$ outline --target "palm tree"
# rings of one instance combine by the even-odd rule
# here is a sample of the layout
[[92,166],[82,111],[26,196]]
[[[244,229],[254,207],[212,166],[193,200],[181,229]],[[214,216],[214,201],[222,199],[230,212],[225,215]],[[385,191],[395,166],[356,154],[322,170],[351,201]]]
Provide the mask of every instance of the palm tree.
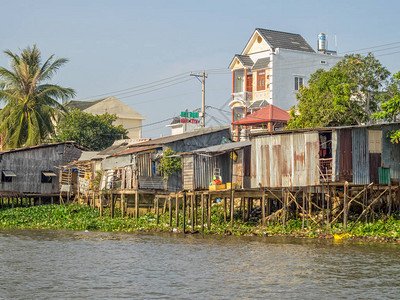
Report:
[[57,100],[59,99],[64,100],[74,97],[75,93],[73,89],[60,87],[60,86],[46,83],[57,71],[61,66],[65,64],[68,60],[64,58],[53,60],[54,55],[52,55],[41,65],[41,53],[34,44],[33,46],[22,50],[20,55],[12,53],[9,49],[3,52],[11,58],[10,66],[10,70],[0,67],[0,101],[5,102],[5,106],[0,113],[0,131],[4,148],[15,148],[36,145],[41,143],[54,133],[55,121],[66,112],[64,108]]

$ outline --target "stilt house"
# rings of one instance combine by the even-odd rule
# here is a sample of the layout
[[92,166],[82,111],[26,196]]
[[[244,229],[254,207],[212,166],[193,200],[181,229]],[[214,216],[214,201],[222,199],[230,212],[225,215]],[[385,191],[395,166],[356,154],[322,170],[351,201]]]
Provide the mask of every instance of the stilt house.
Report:
[[337,183],[346,181],[354,185],[365,185],[370,183],[379,184],[390,184],[391,180],[399,182],[400,178],[400,145],[391,143],[387,136],[389,132],[400,128],[400,123],[376,125],[310,129],[273,132],[252,136],[251,165],[251,188],[264,187],[279,188],[317,186],[327,182]]
[[78,159],[81,155],[82,149],[73,142],[61,142],[63,143],[46,144],[5,151],[0,153],[0,168],[1,174],[0,191],[13,191],[25,194],[34,194],[40,196],[50,196],[59,194],[60,190],[59,177],[60,167]]

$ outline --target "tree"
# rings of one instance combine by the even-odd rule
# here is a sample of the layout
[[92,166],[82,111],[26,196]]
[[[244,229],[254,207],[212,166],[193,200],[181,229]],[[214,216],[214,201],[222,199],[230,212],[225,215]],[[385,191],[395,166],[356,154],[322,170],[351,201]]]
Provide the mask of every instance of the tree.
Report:
[[[373,118],[378,119],[385,120],[390,122],[394,122],[398,121],[398,118],[400,114],[400,71],[392,76],[390,83],[388,86],[387,91],[384,95],[387,100],[380,106],[380,111],[372,115]],[[396,130],[398,131],[391,132],[389,137],[393,143],[398,143],[400,139],[400,130]]]
[[15,54],[8,50],[3,52],[11,59],[10,66],[10,70],[0,67],[0,100],[6,104],[0,113],[0,132],[2,136],[3,145],[5,149],[40,144],[54,133],[54,126],[55,122],[65,111],[63,107],[57,100],[63,100],[75,96],[74,90],[69,88],[64,88],[57,85],[46,83],[68,60],[64,58],[60,58],[53,61],[54,55],[52,55],[42,64],[41,57],[41,53],[34,44],[33,47],[22,49],[20,54]]
[[357,125],[370,121],[371,112],[376,111],[379,103],[382,98],[382,88],[390,72],[380,64],[381,63],[370,54],[363,56],[359,54],[346,55],[343,60],[338,62],[330,71],[318,70],[311,76],[308,87],[303,87],[297,95],[298,103],[298,115],[293,109],[291,113],[293,118],[288,122],[288,129],[349,125]]
[[165,180],[167,180],[169,176],[176,172],[180,171],[182,168],[181,159],[180,157],[172,156],[178,154],[169,148],[167,148],[164,152],[162,157],[160,161],[159,169],[162,173],[164,181]]
[[115,114],[112,115],[108,113],[100,115],[95,115],[76,109],[69,111],[58,123],[56,127],[56,133],[53,139],[55,142],[70,141],[72,140],[76,142],[80,145],[94,151],[100,151],[112,145],[114,141],[123,138],[127,138],[127,130],[122,127],[122,125],[117,126],[111,125],[117,118]]

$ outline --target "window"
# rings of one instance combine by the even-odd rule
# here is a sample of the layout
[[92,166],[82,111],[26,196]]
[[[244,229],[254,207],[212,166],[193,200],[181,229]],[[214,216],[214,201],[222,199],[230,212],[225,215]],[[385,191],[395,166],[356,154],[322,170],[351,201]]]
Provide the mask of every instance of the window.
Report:
[[54,172],[50,171],[42,171],[41,174],[41,183],[52,183],[52,178],[57,176],[56,175]]
[[294,79],[294,90],[297,91],[303,86],[303,81],[304,81],[303,77],[297,76],[295,76]]
[[265,71],[261,71],[257,72],[257,91],[264,90],[265,90]]
[[16,174],[12,171],[2,171],[2,182],[12,182],[13,177],[16,177]]

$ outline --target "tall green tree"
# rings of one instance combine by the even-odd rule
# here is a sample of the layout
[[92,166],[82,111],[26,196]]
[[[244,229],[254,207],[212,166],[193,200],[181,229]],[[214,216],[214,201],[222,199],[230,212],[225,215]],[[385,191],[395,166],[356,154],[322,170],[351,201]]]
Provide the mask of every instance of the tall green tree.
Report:
[[349,125],[358,125],[369,121],[371,114],[377,110],[379,103],[382,99],[382,91],[386,84],[386,80],[390,74],[388,70],[371,54],[364,56],[357,54],[348,55],[341,61],[340,61],[329,71],[319,70],[312,75],[307,87],[303,87],[297,95],[298,103],[298,113],[293,110],[291,114],[293,118],[288,123],[288,129]]
[[0,100],[6,104],[0,113],[0,130],[3,140],[3,146],[5,149],[40,144],[54,133],[54,123],[65,111],[63,107],[58,101],[73,97],[75,94],[74,90],[69,88],[64,88],[54,84],[47,83],[53,76],[68,60],[64,58],[55,59],[53,54],[42,64],[41,53],[37,47],[35,45],[24,49],[18,54],[12,53],[9,49],[3,52],[11,59],[10,64],[10,70],[0,66]]
[[[373,118],[393,122],[399,121],[400,113],[400,71],[399,73],[394,74],[391,79],[386,91],[383,95],[386,99],[381,105],[380,110],[376,113],[372,115]],[[391,132],[389,137],[393,143],[398,143],[400,139],[400,130],[396,130],[398,131]]]
[[106,113],[101,115],[94,115],[77,109],[69,110],[69,113],[62,117],[58,123],[56,129],[56,133],[53,140],[56,142],[71,141],[75,141],[80,145],[94,151],[100,151],[112,145],[114,141],[123,138],[127,138],[127,131],[122,125],[116,126],[112,124],[117,118],[115,114]]

